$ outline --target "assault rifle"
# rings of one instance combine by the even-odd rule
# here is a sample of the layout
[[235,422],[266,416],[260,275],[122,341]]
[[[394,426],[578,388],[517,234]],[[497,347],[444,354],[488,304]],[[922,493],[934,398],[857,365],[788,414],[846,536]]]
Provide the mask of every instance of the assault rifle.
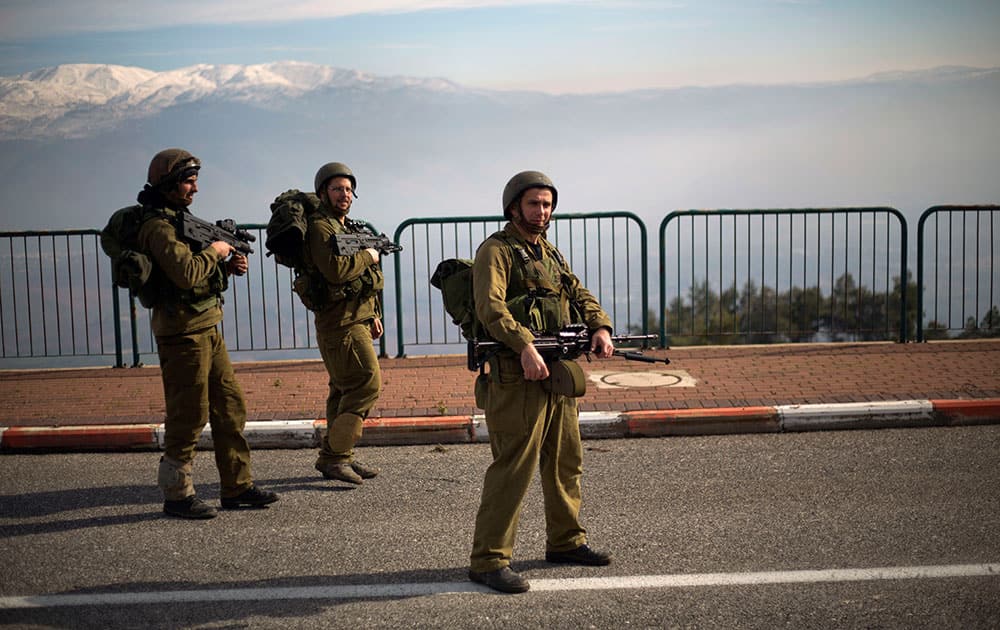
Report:
[[392,254],[402,251],[403,247],[391,241],[385,234],[378,234],[367,224],[361,221],[347,219],[344,225],[359,231],[332,235],[331,246],[335,255],[352,255],[369,248],[375,249],[382,255]]
[[219,220],[214,224],[198,218],[188,212],[182,212],[178,230],[180,238],[198,247],[199,252],[215,241],[223,241],[234,247],[237,251],[245,255],[255,252],[249,243],[257,240],[255,236],[246,231],[237,227],[235,221],[231,219]]
[[[591,335],[584,324],[572,324],[549,336],[543,335],[536,336],[533,342],[534,346],[545,360],[572,360],[584,355],[590,360]],[[493,354],[506,347],[503,343],[492,341],[469,340],[467,346],[467,366],[470,371],[480,370]],[[647,343],[658,339],[658,335],[650,334],[648,335],[631,335],[611,336],[612,344],[626,346]],[[640,352],[624,352],[616,349],[612,354],[626,359],[650,363],[670,363],[668,358],[660,359],[644,355]]]

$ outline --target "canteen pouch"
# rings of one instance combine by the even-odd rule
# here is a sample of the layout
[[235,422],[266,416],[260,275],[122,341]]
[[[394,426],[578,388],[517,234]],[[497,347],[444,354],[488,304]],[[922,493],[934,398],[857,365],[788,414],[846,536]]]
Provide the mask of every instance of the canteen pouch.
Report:
[[560,360],[548,363],[550,377],[541,382],[545,391],[568,397],[582,397],[586,392],[586,377],[581,367],[575,361]]

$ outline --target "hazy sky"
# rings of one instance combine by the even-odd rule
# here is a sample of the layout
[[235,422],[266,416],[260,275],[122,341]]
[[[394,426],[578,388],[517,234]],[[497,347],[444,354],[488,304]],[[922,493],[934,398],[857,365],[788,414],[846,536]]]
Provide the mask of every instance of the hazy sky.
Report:
[[996,0],[552,0],[468,0],[284,0],[278,3],[261,0],[0,0],[0,75],[8,76],[63,63],[107,63],[165,70],[200,64],[252,64],[286,60],[304,61],[386,75],[444,77],[466,85],[498,89],[530,89],[554,92],[592,92],[687,85],[806,82],[856,78],[883,71],[920,69],[946,65],[1000,67],[1000,3]]

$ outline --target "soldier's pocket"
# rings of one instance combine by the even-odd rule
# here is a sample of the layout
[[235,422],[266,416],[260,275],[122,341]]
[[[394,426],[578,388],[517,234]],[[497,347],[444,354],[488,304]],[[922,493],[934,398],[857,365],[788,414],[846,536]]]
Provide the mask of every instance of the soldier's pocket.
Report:
[[479,374],[476,378],[474,388],[475,403],[477,408],[485,410],[489,399],[489,374]]
[[492,432],[500,432],[515,435],[523,435],[529,431],[536,415],[535,408],[540,403],[539,398],[544,395],[538,382],[528,382],[523,379],[523,372],[518,361],[500,362],[499,369],[491,370],[485,409],[488,428]]

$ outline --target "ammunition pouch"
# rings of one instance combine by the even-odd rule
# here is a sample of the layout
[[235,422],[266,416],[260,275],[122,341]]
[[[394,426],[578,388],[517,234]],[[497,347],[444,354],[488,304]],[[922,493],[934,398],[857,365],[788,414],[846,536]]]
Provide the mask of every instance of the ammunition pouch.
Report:
[[180,289],[175,285],[159,270],[155,268],[148,281],[135,294],[145,308],[161,307],[173,312],[179,306],[184,306],[196,313],[200,313],[216,306],[223,300],[223,293],[228,289],[228,278],[221,262],[206,281],[190,289]]
[[292,289],[298,295],[301,302],[309,311],[319,311],[326,304],[327,292],[327,285],[324,279],[318,271],[302,271],[297,273],[292,283]]
[[371,265],[365,269],[362,275],[352,281],[335,286],[330,289],[331,295],[336,299],[362,299],[376,295],[380,291],[384,289],[384,277],[380,269],[375,265]]
[[534,333],[553,334],[559,331],[563,327],[561,301],[559,295],[543,290],[533,290],[528,293],[509,300],[506,304],[513,318]]

